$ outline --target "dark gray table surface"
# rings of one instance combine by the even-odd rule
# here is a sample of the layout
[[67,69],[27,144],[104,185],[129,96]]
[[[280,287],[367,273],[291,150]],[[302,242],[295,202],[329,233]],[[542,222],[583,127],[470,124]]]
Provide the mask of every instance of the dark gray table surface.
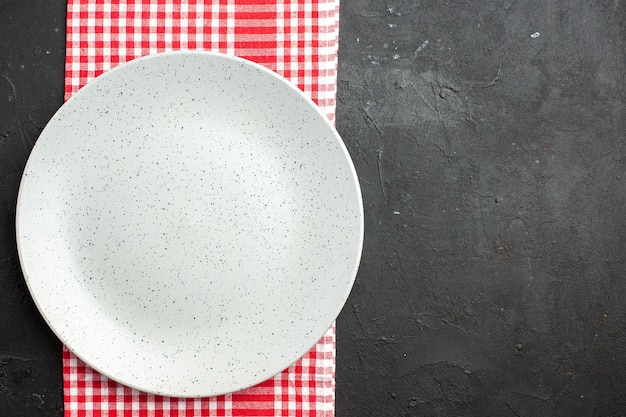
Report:
[[[337,125],[354,160],[364,195],[366,234],[362,263],[355,287],[337,322],[337,416],[626,416],[626,185],[626,2],[622,0],[595,1],[345,0],[341,6]],[[37,312],[20,271],[14,231],[15,204],[21,173],[34,141],[63,100],[65,1],[1,0],[0,5],[0,391],[0,416],[62,416],[61,346]]]

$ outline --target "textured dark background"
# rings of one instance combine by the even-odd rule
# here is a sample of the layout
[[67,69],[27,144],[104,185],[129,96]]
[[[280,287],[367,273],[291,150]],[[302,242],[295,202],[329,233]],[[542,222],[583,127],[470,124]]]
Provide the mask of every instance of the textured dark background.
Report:
[[[337,416],[626,416],[626,209],[626,0],[594,1],[573,0],[449,1],[344,0],[342,4],[337,125],[354,159],[362,187],[366,212],[366,240],[360,272],[350,299],[338,321]],[[65,1],[0,0],[0,416],[62,416],[60,345],[39,316],[21,277],[14,238],[15,203],[21,172],[37,135],[62,102],[63,82]]]

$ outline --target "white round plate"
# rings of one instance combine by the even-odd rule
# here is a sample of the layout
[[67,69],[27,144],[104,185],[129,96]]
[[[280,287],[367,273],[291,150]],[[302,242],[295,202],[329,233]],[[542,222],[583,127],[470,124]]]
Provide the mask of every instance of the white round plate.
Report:
[[363,243],[363,207],[358,180],[348,152],[334,128],[312,102],[288,82],[271,71],[246,60],[208,52],[173,52],[137,59],[105,73],[80,90],[52,118],[35,145],[22,178],[17,207],[17,239],[22,268],[31,293],[41,313],[58,337],[80,358],[104,374],[128,386],[158,394],[183,397],[218,395],[251,386],[279,373],[306,353],[333,323],[348,297],[358,268]]

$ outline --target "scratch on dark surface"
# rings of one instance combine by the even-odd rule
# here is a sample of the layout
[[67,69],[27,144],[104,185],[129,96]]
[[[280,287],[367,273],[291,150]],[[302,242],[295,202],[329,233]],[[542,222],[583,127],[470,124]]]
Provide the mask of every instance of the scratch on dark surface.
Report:
[[487,88],[493,86],[499,79],[501,73],[501,69],[502,63],[500,63],[498,67],[496,75],[492,81],[485,85],[480,86],[483,88]]
[[373,92],[372,94],[372,89],[370,84],[366,78],[363,78],[364,83],[369,96],[371,101],[375,102]]
[[[376,122],[372,116],[369,111],[369,101],[367,107],[360,106],[361,110],[365,116],[365,119],[369,125],[373,126],[377,130],[381,137],[383,136],[383,132]],[[376,100],[374,98],[374,94],[372,94],[372,88],[369,82],[364,77],[363,82],[365,84],[365,88],[370,97],[372,103],[376,104]]]
[[379,183],[382,195],[385,200],[387,199],[387,195],[385,189],[383,175],[382,176],[381,162],[383,151],[383,146],[378,150],[377,155],[377,167],[379,179]]
[[391,5],[386,1],[385,0],[385,5],[388,13],[391,15],[398,17],[401,16],[401,13],[399,12]]
[[575,377],[574,373],[568,372],[564,374],[568,377],[568,381],[565,385],[556,396],[555,400],[560,400],[563,396],[567,396],[571,397],[569,390],[570,386],[573,384]]
[[410,140],[418,146],[420,141],[416,136],[408,132],[402,132],[402,136],[409,139]]
[[356,305],[354,304],[353,303],[352,307],[354,314],[357,319],[357,320],[359,327],[363,333],[367,333],[364,328],[363,322],[360,315],[359,311]]
[[449,368],[454,368],[462,371],[465,375],[469,377],[472,373],[472,371],[463,366],[451,361],[447,360],[437,360],[429,363],[425,363],[419,366],[413,373],[418,373],[423,370],[440,365],[444,365]]
[[420,329],[420,331],[424,331],[424,327],[431,329],[432,329],[432,326],[431,326],[423,320],[419,319],[416,319],[416,323],[417,325]]
[[454,85],[449,82],[446,82],[442,83],[438,83],[438,84],[440,91],[439,93],[440,97],[444,98],[444,96],[442,92],[444,89],[447,90],[454,92],[452,93],[457,93],[461,92],[460,88]]
[[45,395],[38,394],[36,393],[32,393],[31,396],[35,401],[36,405],[37,408],[40,409],[45,405],[45,400],[44,402]]
[[426,40],[415,50],[414,55],[415,53],[415,57],[417,57],[419,53],[427,47],[429,43],[429,40]]
[[540,182],[535,173],[533,173],[534,186],[537,202],[540,207],[541,205],[541,197],[540,199],[541,194],[539,186]]
[[411,82],[409,82],[408,85],[410,85],[415,91],[420,100],[430,109],[435,113],[437,113],[436,109],[427,101],[419,91],[415,85]]
[[521,396],[530,398],[537,399],[543,402],[547,402],[550,401],[550,398],[543,398],[535,394],[525,393],[520,391],[514,390],[513,393]]
[[368,109],[362,106],[359,108],[361,108],[368,123],[374,127],[382,137],[383,133],[381,129],[371,116]]
[[478,133],[479,128],[478,125],[474,119],[471,115],[466,113],[465,120],[472,125],[473,129],[475,133]]
[[401,342],[396,340],[395,339],[393,336],[389,337],[383,336],[381,336],[377,338],[377,341],[383,343],[381,344],[389,345],[394,344],[398,344]]
[[[16,256],[9,256],[0,260],[0,263],[8,263],[16,259]],[[0,361],[2,358],[2,356],[0,356]]]
[[441,321],[447,325],[451,327],[455,328],[461,331],[466,334],[473,335],[473,336],[480,337],[475,333],[471,332],[467,330],[462,327],[450,322],[449,320],[442,318]]
[[32,145],[30,142],[30,139],[25,129],[22,124],[19,124],[20,135],[22,144],[25,151],[28,153],[31,151]]
[[509,402],[506,402],[506,404],[513,414],[514,414],[519,417],[521,417],[521,415],[513,408]]
[[448,160],[456,155],[456,152],[451,153],[453,154],[449,154],[438,144],[433,142],[434,144]]
[[10,86],[12,90],[12,98],[9,98],[9,101],[15,100],[17,99],[16,88],[14,84],[8,77],[4,75],[0,75],[0,78],[3,78]]
[[4,363],[8,363],[8,361],[17,361],[24,362],[32,360],[32,358],[22,357],[24,356],[10,355],[0,355],[0,364]]
[[[434,105],[435,109],[435,113],[438,121],[437,125],[440,132],[440,136],[444,139],[444,145],[449,144],[449,140],[447,131],[444,127],[444,118],[440,109],[438,102],[439,97],[445,100],[445,96],[442,92],[444,88],[449,90],[457,94],[460,90],[453,86],[448,83],[443,84],[439,79],[439,77],[436,73],[436,83],[431,84],[431,90],[433,94]],[[442,147],[435,143],[435,144],[446,157],[449,159],[452,157]]]
[[439,108],[437,104],[437,96],[439,95],[436,89],[436,87],[438,87],[439,86],[435,84],[431,84],[431,90],[433,94],[434,98],[435,108],[436,113],[439,119],[440,119],[440,113]]

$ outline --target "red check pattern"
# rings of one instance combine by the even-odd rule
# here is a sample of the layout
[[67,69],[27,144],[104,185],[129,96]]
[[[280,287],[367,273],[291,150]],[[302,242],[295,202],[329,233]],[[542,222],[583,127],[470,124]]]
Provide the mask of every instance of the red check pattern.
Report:
[[210,50],[240,56],[264,65],[288,79],[311,97],[333,121],[334,117],[336,86],[339,0],[215,0],[211,1],[189,0],[68,0],[65,78],[65,99],[69,97],[89,81],[103,72],[131,59],[164,51],[194,49]]
[[165,397],[146,393],[127,387],[112,380],[92,369],[65,347],[63,353],[64,399],[65,417],[211,417],[215,416],[234,417],[252,416],[257,417],[330,417],[334,416],[335,372],[335,328],[333,325],[314,348],[283,372],[260,384],[242,391],[220,396],[201,398],[181,398]]
[[[194,49],[215,51],[243,57],[264,65],[287,78],[313,99],[330,120],[334,121],[335,107],[339,6],[339,0],[116,0],[68,0],[65,78],[65,96],[66,100],[89,81],[106,71],[135,58],[164,51]],[[224,396],[190,399],[157,396],[126,387],[93,370],[65,347],[63,354],[64,400],[66,417],[196,417],[200,416],[311,417],[330,417],[334,415],[335,381],[335,329],[334,324],[310,352],[283,372],[254,387]]]

